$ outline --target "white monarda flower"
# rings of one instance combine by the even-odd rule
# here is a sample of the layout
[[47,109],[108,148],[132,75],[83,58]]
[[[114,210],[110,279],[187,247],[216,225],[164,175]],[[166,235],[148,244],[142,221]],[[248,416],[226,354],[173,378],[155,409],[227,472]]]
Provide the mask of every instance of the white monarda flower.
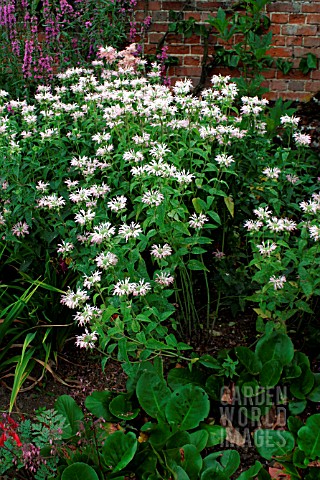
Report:
[[91,276],[84,275],[84,280],[83,285],[84,287],[89,289],[93,286],[101,282],[101,272],[98,270],[97,270],[90,275]]
[[62,244],[58,244],[58,247],[57,252],[62,254],[64,255],[68,254],[74,249],[74,245],[70,242],[62,241]]
[[107,203],[107,205],[112,211],[117,212],[121,211],[125,209],[126,209],[126,205],[127,199],[125,196],[117,196],[111,200]]
[[314,241],[318,241],[320,238],[320,227],[316,226],[310,226],[309,229],[310,234],[310,238],[314,240]]
[[262,244],[258,245],[257,246],[258,249],[261,255],[270,257],[271,253],[277,249],[277,245],[275,243],[268,240],[267,242],[262,242]]
[[83,310],[79,312],[74,316],[74,320],[78,323],[79,326],[83,326],[92,322],[92,320],[98,319],[102,314],[102,310],[94,306],[92,306],[88,304],[84,305]]
[[154,191],[148,191],[144,193],[141,199],[142,202],[148,205],[155,206],[159,206],[162,202],[164,199],[164,195],[159,192],[161,191],[157,190],[152,190]]
[[71,291],[69,288],[65,295],[62,295],[60,302],[70,308],[73,309],[83,305],[89,298],[86,291],[79,288],[78,288],[76,292]]
[[88,211],[82,210],[81,210],[76,214],[74,219],[76,223],[78,223],[83,226],[84,225],[87,223],[90,223],[94,218],[96,214],[90,209],[86,210]]
[[118,257],[114,254],[110,252],[101,252],[95,259],[95,261],[98,267],[104,269],[102,270],[106,270],[111,266],[112,266],[116,265],[118,261]]
[[133,284],[134,286],[132,292],[133,296],[143,296],[147,294],[151,289],[151,286],[149,282],[145,282],[144,278],[139,281],[139,283],[135,283]]
[[300,117],[291,116],[287,115],[283,115],[285,116],[280,117],[280,121],[282,125],[287,126],[297,127],[299,123],[300,119]]
[[157,258],[161,259],[171,255],[172,253],[172,249],[170,245],[166,243],[163,246],[154,244],[151,248],[151,255],[155,256]]
[[155,277],[154,281],[160,285],[165,286],[170,286],[173,282],[174,284],[174,277],[168,272],[166,272],[162,271],[161,273],[157,273],[155,276]]
[[42,197],[37,201],[39,209],[40,208],[48,208],[49,210],[54,209],[58,209],[63,206],[67,202],[62,198],[64,197],[59,197],[55,192],[54,194]]
[[118,232],[120,236],[124,237],[127,241],[131,238],[135,238],[139,236],[142,231],[140,225],[133,222],[132,221],[130,225],[124,224],[120,227]]
[[201,213],[197,216],[196,212],[189,217],[190,218],[189,223],[190,227],[197,229],[201,229],[203,227],[204,223],[208,221],[209,220],[207,216]]
[[273,179],[277,179],[278,178],[281,171],[279,168],[273,168],[267,167],[261,172],[267,176],[267,178]]
[[110,222],[105,222],[98,225],[93,228],[94,232],[90,235],[90,239],[91,243],[95,243],[99,244],[103,242],[104,240],[108,239],[115,234],[115,227],[112,227]]
[[253,231],[251,232],[259,231],[262,226],[263,226],[263,222],[262,222],[259,220],[248,220],[244,223],[244,227],[247,228],[248,231]]
[[44,193],[47,192],[49,184],[50,183],[46,183],[42,181],[38,181],[36,187],[37,190]]
[[76,337],[76,346],[81,347],[79,348],[93,349],[98,338],[98,332],[94,331],[90,333],[87,329],[85,329],[85,333]]
[[225,154],[220,154],[215,157],[215,161],[221,166],[228,167],[233,163],[235,162],[232,156],[229,156]]
[[304,134],[300,132],[295,132],[294,134],[293,132],[293,137],[297,146],[307,146],[311,144],[311,136],[307,134]]
[[121,280],[116,283],[114,287],[113,295],[122,296],[131,294],[134,291],[136,283],[130,282],[130,278],[126,278],[125,280]]
[[284,283],[286,282],[286,278],[285,276],[281,276],[277,277],[273,276],[269,278],[269,283],[273,284],[274,289],[276,290],[281,289],[284,287]]

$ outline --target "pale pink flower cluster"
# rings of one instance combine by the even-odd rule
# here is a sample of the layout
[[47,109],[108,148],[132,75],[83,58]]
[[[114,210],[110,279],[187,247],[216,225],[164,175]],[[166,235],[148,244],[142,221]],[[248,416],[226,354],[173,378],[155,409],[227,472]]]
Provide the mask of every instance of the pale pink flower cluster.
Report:
[[221,154],[220,154],[215,157],[215,161],[222,167],[229,167],[232,163],[236,162],[235,161],[231,155]]
[[240,110],[242,115],[257,115],[263,111],[265,106],[269,103],[268,100],[264,99],[259,99],[256,95],[255,97],[251,97],[243,96],[241,99],[243,105]]
[[141,199],[142,203],[152,206],[158,206],[162,203],[164,199],[164,195],[158,190],[152,190],[144,193]]
[[285,116],[280,117],[280,123],[286,127],[291,127],[295,128],[298,126],[300,119],[300,117],[291,116],[287,115],[283,115]]
[[83,306],[83,305],[89,298],[86,291],[79,288],[74,292],[69,288],[66,294],[62,295],[60,302],[64,305],[65,305],[71,309],[74,309]]
[[295,132],[294,134],[293,132],[293,137],[297,146],[307,146],[311,144],[311,136],[307,134],[304,134],[300,132]]
[[312,198],[307,201],[309,202],[304,201],[300,203],[300,207],[303,212],[310,214],[315,214],[320,211],[320,193],[312,193]]
[[173,282],[174,284],[174,278],[169,272],[163,271],[155,274],[155,278],[154,281],[160,285],[166,287],[170,286]]
[[108,251],[109,252],[101,252],[95,259],[95,261],[98,267],[104,269],[102,270],[107,270],[110,266],[114,266],[116,265],[118,261],[118,257],[114,254],[113,253]]
[[89,236],[91,243],[97,244],[101,244],[104,240],[108,240],[110,238],[114,235],[116,230],[115,227],[111,226],[111,222],[104,222],[93,227],[93,233],[90,233]]
[[98,333],[95,331],[91,332],[90,333],[86,327],[84,334],[76,336],[76,346],[87,349],[92,349],[95,347],[95,343],[98,339]]
[[114,287],[113,295],[122,296],[126,295],[127,296],[131,294],[134,296],[145,296],[151,289],[151,284],[142,279],[137,283],[133,282],[130,282],[130,278],[126,278],[125,280],[121,280],[116,283]]
[[261,172],[267,176],[265,177],[272,179],[276,179],[278,178],[281,171],[280,169],[276,167],[272,168],[271,167],[267,167]]
[[287,280],[286,279],[285,275],[277,277],[274,276],[270,277],[269,282],[270,283],[273,285],[274,289],[275,290],[282,289]]
[[266,256],[270,257],[271,253],[275,251],[277,248],[277,244],[269,240],[266,242],[263,241],[262,244],[256,246],[262,256]]
[[132,222],[131,221],[130,225],[124,224],[121,225],[118,232],[120,236],[125,238],[126,242],[131,238],[137,238],[142,232],[142,230],[139,224]]
[[59,209],[64,206],[66,202],[64,198],[60,196],[60,198],[55,192],[54,194],[45,196],[37,200],[38,206],[40,208],[46,208],[50,210]]
[[62,244],[58,244],[59,249],[58,247],[57,252],[62,254],[64,256],[69,254],[74,249],[74,245],[73,243],[62,240]]
[[111,211],[116,212],[122,211],[126,209],[127,198],[124,196],[116,196],[116,197],[110,200],[107,204]]
[[90,275],[91,276],[84,275],[84,279],[83,284],[84,287],[89,289],[93,287],[101,282],[101,272],[98,270],[97,270]]
[[152,245],[151,250],[151,255],[159,259],[162,259],[168,256],[172,255],[172,249],[170,245],[166,243],[163,245],[155,245],[157,244]]
[[83,307],[82,311],[77,312],[77,313],[78,314],[74,315],[74,319],[78,324],[80,326],[86,326],[84,325],[89,324],[94,320],[96,320],[100,318],[102,314],[102,310],[97,307],[89,305],[90,304],[85,304]]
[[11,232],[12,230],[13,235],[17,237],[25,237],[28,233],[29,235],[29,227],[27,223],[26,222],[22,222],[20,221],[13,226]]
[[320,240],[320,227],[315,225],[311,225],[313,226],[308,227],[310,234],[310,238],[316,241]]
[[198,215],[195,213],[188,218],[190,219],[189,222],[190,227],[197,229],[199,229],[203,228],[204,224],[209,221],[208,217],[205,215],[201,213]]

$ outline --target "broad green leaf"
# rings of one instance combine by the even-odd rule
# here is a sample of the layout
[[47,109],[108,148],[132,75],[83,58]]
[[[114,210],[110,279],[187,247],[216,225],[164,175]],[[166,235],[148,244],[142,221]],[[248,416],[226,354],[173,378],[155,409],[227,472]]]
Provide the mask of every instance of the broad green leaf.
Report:
[[123,431],[118,431],[113,433],[106,438],[104,442],[104,446],[102,448],[102,454],[104,462],[107,466],[112,468],[112,472],[114,473],[118,472],[127,466],[133,458],[137,449],[137,440],[135,434],[129,431],[126,435]]
[[111,421],[115,418],[111,414],[109,410],[109,404],[113,397],[113,393],[108,391],[94,391],[90,396],[86,397],[85,402],[85,407],[94,415],[98,418],[102,418],[108,421]]
[[269,335],[262,337],[259,341],[256,347],[256,354],[263,364],[273,359],[281,363],[283,366],[288,364],[292,361],[294,354],[294,348],[291,340],[286,334],[274,332]]
[[169,372],[167,379],[168,384],[172,390],[191,383],[194,385],[201,386],[205,383],[205,378],[203,374],[199,371],[194,369],[191,371],[186,368],[172,368]]
[[238,358],[241,364],[246,368],[248,372],[254,375],[258,374],[261,370],[262,367],[261,362],[257,356],[253,351],[246,347],[238,346],[240,347],[236,347],[235,351]]
[[205,271],[209,272],[209,271],[202,262],[201,262],[197,260],[191,259],[187,264],[188,269],[190,270],[194,270]]
[[320,414],[315,414],[306,419],[306,424],[298,432],[298,446],[305,454],[309,459],[314,460],[318,457],[320,457]]
[[207,445],[209,437],[209,433],[206,430],[203,429],[190,433],[190,443],[196,447],[199,452],[201,452]]
[[271,359],[271,360],[263,364],[262,370],[261,370],[259,379],[262,386],[271,388],[278,384],[279,381],[282,373],[282,367],[281,363],[277,360],[275,359]]
[[171,392],[164,380],[163,380],[156,374],[147,371],[142,374],[137,383],[136,392],[140,405],[146,412],[149,415],[154,418],[164,418],[164,410],[170,398]]
[[309,367],[305,363],[300,365],[301,370],[301,374],[299,377],[292,380],[290,386],[290,392],[298,399],[303,400],[307,394],[311,391],[314,385],[314,377]]
[[260,455],[265,458],[269,460],[274,456],[282,456],[287,454],[293,450],[295,443],[293,435],[289,431],[275,430],[264,430],[260,429],[255,431],[254,435],[254,439],[255,445]]
[[191,385],[186,385],[175,390],[171,395],[165,409],[165,413],[169,424],[176,426],[179,430],[187,430],[195,428],[208,416],[210,408],[210,404],[208,396],[204,390],[199,387]]
[[79,429],[80,421],[85,417],[81,409],[72,397],[68,395],[62,395],[56,400],[54,408],[59,413],[66,419],[66,422],[63,431],[62,437],[66,439],[71,437],[75,435]]
[[232,197],[228,196],[230,197],[224,197],[224,201],[231,216],[234,217],[234,202],[232,198]]
[[260,471],[263,467],[261,463],[259,461],[255,461],[255,464],[253,465],[247,470],[241,473],[237,480],[249,480],[255,478],[256,476]]
[[206,446],[208,448],[213,447],[213,446],[222,444],[226,438],[227,433],[226,428],[219,425],[210,425],[203,423],[201,423],[200,427],[206,431],[207,431],[209,435],[208,440]]
[[127,394],[121,394],[112,399],[109,405],[109,410],[114,416],[123,420],[130,420],[136,418],[140,411],[139,407],[134,409],[133,410],[130,398]]
[[200,454],[195,446],[191,444],[185,444],[180,450],[181,462],[181,466],[186,472],[191,480],[198,480],[198,475],[202,467],[202,462],[203,464],[202,458]]
[[99,478],[97,474],[93,468],[87,464],[85,463],[80,462],[76,462],[67,467],[63,472],[61,478],[61,480],[99,480]]

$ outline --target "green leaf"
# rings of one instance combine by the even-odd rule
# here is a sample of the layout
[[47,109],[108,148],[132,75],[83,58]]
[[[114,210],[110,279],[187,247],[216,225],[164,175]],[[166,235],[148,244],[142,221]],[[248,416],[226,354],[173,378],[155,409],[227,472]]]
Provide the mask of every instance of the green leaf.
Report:
[[301,370],[301,374],[298,378],[294,378],[291,382],[290,388],[290,392],[298,399],[303,400],[307,394],[311,391],[314,385],[314,377],[308,365],[304,364],[300,365]]
[[201,452],[207,445],[209,437],[209,433],[206,430],[203,429],[190,433],[190,443],[196,447],[199,452]]
[[294,348],[291,340],[286,334],[274,332],[269,335],[262,337],[259,341],[256,347],[256,354],[263,364],[273,359],[278,361],[282,366],[289,364],[292,360],[294,355]]
[[199,371],[194,369],[191,371],[186,368],[172,368],[169,372],[167,379],[168,384],[172,390],[174,390],[180,387],[191,383],[198,386],[203,386],[205,379],[204,374]]
[[[223,451],[215,452],[209,455],[204,458],[204,469],[212,468],[215,472],[219,473],[220,472],[228,478],[236,471],[240,464],[240,457],[239,453],[235,450],[225,450]],[[215,476],[212,477],[215,478]]]
[[314,460],[318,457],[320,457],[320,414],[315,414],[306,419],[306,424],[298,432],[298,446],[305,454],[309,459]]
[[199,387],[191,385],[187,385],[182,387],[181,387],[173,392],[165,408],[165,413],[169,424],[177,426],[181,430],[189,430],[197,427],[201,421],[205,419],[208,416],[210,408],[210,404],[208,396],[204,390]]
[[171,392],[164,380],[163,380],[157,375],[153,373],[149,372],[144,372],[140,377],[137,383],[136,392],[141,407],[145,410],[147,414],[154,418],[164,418],[164,410],[170,398]]
[[209,271],[202,262],[201,262],[197,260],[191,259],[187,264],[188,269],[190,270],[205,271],[209,272]]
[[199,452],[195,446],[191,444],[186,444],[180,449],[181,461],[181,466],[186,472],[191,480],[198,480],[198,475],[202,467],[202,458]]
[[103,460],[107,466],[112,468],[112,472],[114,473],[118,472],[127,466],[133,458],[137,449],[137,440],[134,433],[130,432],[126,434],[122,431],[118,431],[108,436],[105,440],[102,449]]
[[130,400],[130,395],[124,394],[120,394],[111,401],[109,405],[109,410],[114,416],[123,420],[130,420],[136,418],[140,411],[140,408],[133,409]]
[[67,420],[63,428],[62,438],[66,439],[71,437],[75,435],[79,429],[80,421],[85,417],[81,409],[72,397],[68,395],[62,395],[56,400],[54,408],[59,413]]
[[264,458],[270,460],[274,456],[282,456],[287,454],[293,450],[295,443],[293,435],[289,431],[271,430],[263,430],[259,429],[254,434],[254,439],[255,445],[260,455]]
[[311,401],[314,402],[320,402],[320,385],[319,385],[315,388],[309,393],[307,398]]
[[224,197],[224,201],[231,216],[234,218],[234,202],[232,198],[232,197],[228,196],[230,197]]
[[109,410],[109,404],[113,397],[113,393],[108,391],[100,391],[102,392],[94,391],[90,396],[86,397],[85,402],[85,407],[94,415],[98,418],[102,418],[108,421],[112,421],[114,419]]
[[307,405],[307,401],[306,400],[303,400],[299,401],[290,401],[288,405],[290,413],[294,415],[298,415],[304,411]]
[[261,463],[259,461],[255,461],[255,464],[253,465],[247,470],[241,473],[237,480],[249,480],[255,478],[256,476],[260,471],[263,467]]
[[255,353],[251,350],[249,348],[240,346],[241,347],[236,347],[235,351],[238,358],[240,362],[247,370],[247,371],[253,375],[260,373],[262,366],[261,362]]
[[63,472],[61,478],[61,480],[99,480],[99,478],[97,474],[93,468],[87,464],[85,463],[80,462],[76,462],[66,468]]
[[219,425],[210,425],[203,423],[201,423],[200,427],[206,431],[207,431],[209,435],[206,447],[208,448],[213,447],[213,446],[222,444],[226,438],[227,433],[226,428]]
[[261,371],[259,379],[262,386],[269,388],[273,387],[278,384],[279,381],[282,373],[282,366],[278,360],[272,359],[271,360],[265,363],[264,364]]

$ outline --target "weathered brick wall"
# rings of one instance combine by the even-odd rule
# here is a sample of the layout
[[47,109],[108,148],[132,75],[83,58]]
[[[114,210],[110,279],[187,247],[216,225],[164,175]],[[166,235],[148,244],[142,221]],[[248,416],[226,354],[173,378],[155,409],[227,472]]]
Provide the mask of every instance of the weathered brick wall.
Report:
[[[311,96],[320,91],[320,72],[318,68],[305,75],[298,69],[301,58],[312,52],[320,59],[320,0],[288,0],[286,1],[275,1],[268,5],[266,9],[271,22],[271,29],[273,33],[273,48],[268,53],[276,58],[282,58],[293,62],[294,68],[286,75],[274,68],[263,73],[266,79],[265,85],[269,88],[271,92],[266,96],[271,99],[281,98],[297,100],[308,100]],[[186,20],[192,16],[196,21],[205,23],[209,13],[213,17],[219,7],[227,8],[235,4],[235,0],[222,0],[218,1],[202,0],[139,0],[137,7],[137,19],[141,20],[147,15],[152,16],[152,24],[147,37],[145,47],[145,53],[155,53],[157,45],[167,31],[169,22],[169,11],[180,12],[180,18]],[[169,74],[174,79],[178,77],[185,77],[192,78],[195,84],[199,81],[201,70],[201,62],[203,50],[201,37],[195,35],[186,39],[181,35],[170,33],[166,37],[165,44],[169,46],[168,53],[179,58],[179,65],[170,67]],[[235,76],[235,72],[222,67],[215,67],[212,73],[230,74]],[[213,55],[216,38],[212,37],[209,43],[209,54]],[[234,37],[230,43],[238,41]]]

